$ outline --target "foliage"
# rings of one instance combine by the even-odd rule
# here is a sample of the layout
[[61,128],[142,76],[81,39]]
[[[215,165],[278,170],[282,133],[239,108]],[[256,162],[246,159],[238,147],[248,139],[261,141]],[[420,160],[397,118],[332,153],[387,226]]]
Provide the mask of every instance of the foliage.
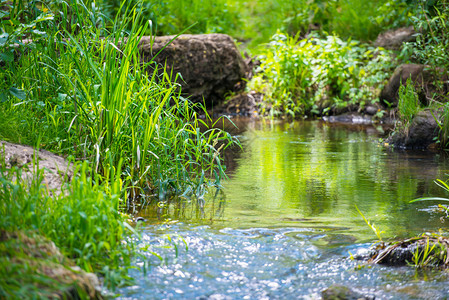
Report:
[[46,188],[43,176],[43,171],[39,169],[38,161],[34,161],[32,166],[24,166],[32,169],[34,175],[28,183],[27,177],[22,177],[23,169],[15,167],[8,169],[4,157],[1,157],[0,172],[0,216],[1,214],[0,228],[8,231],[29,230],[36,230],[41,234],[51,239],[62,251],[66,255],[88,272],[99,272],[105,276],[105,281],[108,286],[113,287],[121,282],[114,281],[115,273],[121,274],[119,281],[124,280],[126,273],[126,266],[129,266],[131,252],[134,248],[134,244],[127,244],[122,242],[129,227],[125,222],[125,217],[118,212],[121,201],[122,183],[119,169],[110,181],[99,185],[100,178],[98,174],[93,178],[87,176],[89,169],[87,163],[77,163],[74,167],[74,174],[79,174],[72,179],[70,184],[59,191],[50,191]]
[[405,86],[401,84],[399,88],[398,101],[398,108],[399,116],[405,128],[408,128],[413,119],[420,110],[420,104],[419,100],[418,95],[415,90],[414,85],[410,78],[408,78]]
[[[138,4],[137,10],[142,14],[144,20],[151,20],[153,27],[146,30],[146,34],[167,35],[174,35],[195,24],[188,32],[193,34],[202,33],[222,33],[237,30],[243,23],[236,6],[229,0],[208,1],[198,0],[164,0],[148,1],[130,0],[131,7]],[[122,1],[113,0],[111,1],[101,1],[100,4],[104,9],[106,14],[111,17],[115,15],[121,5]]]
[[[189,187],[196,187],[204,172],[209,172],[219,180],[224,176],[224,168],[221,164],[218,148],[224,143],[223,149],[233,141],[232,136],[214,128],[201,133],[198,128],[202,126],[207,128],[212,124],[208,121],[199,120],[192,104],[180,96],[180,87],[172,82],[173,77],[153,62],[143,65],[136,47],[147,26],[139,27],[140,14],[127,7],[122,7],[113,28],[109,31],[101,26],[103,15],[88,9],[88,3],[77,6],[70,8],[59,7],[59,13],[70,10],[75,13],[63,17],[72,18],[71,30],[60,30],[56,3],[45,11],[53,17],[47,19],[47,37],[31,43],[32,51],[19,48],[22,53],[18,59],[6,63],[14,72],[9,73],[9,82],[26,92],[26,98],[20,99],[10,96],[1,105],[5,115],[19,115],[26,116],[20,126],[26,140],[34,145],[40,137],[42,146],[48,149],[70,154],[93,161],[96,170],[107,179],[112,168],[117,169],[119,162],[123,161],[125,186],[133,186],[146,194],[159,189],[161,195],[168,195],[160,189],[165,183],[179,195]],[[7,134],[6,138],[15,141],[25,138]]]
[[326,114],[331,108],[340,108],[355,104],[364,105],[366,101],[377,101],[377,95],[386,80],[393,65],[388,51],[380,48],[372,48],[351,40],[344,41],[334,35],[321,38],[316,35],[312,35],[307,39],[299,40],[298,36],[292,37],[278,32],[267,47],[259,57],[261,63],[257,73],[248,85],[248,88],[264,93],[269,104],[265,109],[273,115],[288,115],[292,117],[297,117],[305,113]]
[[[151,33],[161,35],[177,34],[190,26],[196,24],[187,33],[224,33],[229,34],[243,43],[250,51],[255,50],[262,43],[266,43],[279,29],[291,35],[304,35],[312,30],[317,30],[323,33],[334,34],[344,39],[351,38],[363,41],[367,41],[375,39],[378,33],[386,28],[393,28],[409,24],[409,16],[414,6],[414,0],[398,0],[366,1],[346,0],[342,1],[302,0],[286,0],[282,1],[272,0],[261,1],[231,0],[208,1],[202,0],[144,0],[138,8],[144,19],[152,21],[153,28],[148,28],[146,34]],[[113,0],[108,1],[104,0],[98,3],[109,17],[113,17],[120,6],[121,1]],[[138,0],[131,0],[132,5],[137,4]]]
[[440,119],[435,116],[433,117],[436,121],[439,128],[439,141],[444,150],[445,149],[449,146],[449,102],[447,102],[442,105],[442,114]]
[[449,38],[447,34],[447,20],[449,13],[449,4],[447,0],[440,1],[420,1],[411,19],[418,34],[416,42],[412,42],[408,43],[404,46],[402,55],[405,59],[409,59],[416,62],[441,68],[447,71],[449,68]]
[[249,88],[265,94],[266,99],[272,106],[270,109],[271,114],[276,115],[283,113],[294,116],[310,108],[311,89],[312,83],[311,79],[313,70],[307,60],[308,53],[312,52],[314,48],[313,44],[305,40],[301,41],[298,47],[296,45],[298,42],[298,38],[285,35],[279,32],[273,38],[269,45],[269,48],[258,58],[261,62],[256,74],[248,86]]
[[447,79],[449,67],[449,38],[447,34],[447,21],[449,14],[449,2],[446,0],[441,1],[420,1],[411,19],[418,34],[416,42],[407,43],[402,47],[401,58],[412,62],[429,65],[435,75],[435,82],[433,82],[439,92],[434,95],[432,101],[442,106],[442,114],[435,117],[440,129],[439,140],[441,143],[442,148],[447,148],[449,139],[449,115],[447,87]]
[[1,185],[1,228],[22,229],[34,229],[52,240],[71,258],[85,270],[101,273],[111,287],[126,281],[126,267],[134,245],[123,243],[128,226],[118,209],[131,198],[144,197],[164,201],[173,198],[204,201],[203,197],[209,187],[220,188],[220,181],[225,175],[220,153],[235,140],[230,134],[215,128],[211,118],[199,119],[198,112],[205,109],[180,96],[180,86],[173,83],[176,75],[167,73],[164,67],[153,62],[143,64],[138,49],[138,43],[151,24],[142,21],[142,11],[138,2],[134,8],[124,2],[117,8],[117,15],[112,19],[106,17],[93,1],[10,2],[11,10],[2,13],[0,47],[1,80],[0,119],[0,139],[29,144],[86,161],[76,167],[79,174],[59,196],[52,196],[42,189],[42,178],[39,172],[30,186],[13,178],[20,178],[20,170],[10,171],[2,168]]
[[236,31],[226,31],[244,42],[244,46],[248,47],[249,51],[254,50],[254,53],[258,53],[257,49],[260,44],[269,42],[270,38],[279,30],[286,32],[293,36],[297,34],[302,35],[309,31],[309,25],[313,24],[314,12],[318,9],[319,1],[299,0],[269,1],[258,1],[228,0],[234,6],[240,8],[239,14],[243,20],[242,25],[238,27]]
[[320,17],[315,19],[316,23],[323,24],[322,29],[327,32],[334,33],[343,38],[351,38],[363,41],[370,41],[375,40],[379,33],[387,29],[410,25],[410,18],[418,1],[412,0],[392,0],[370,1],[344,0],[340,1],[332,0],[334,1],[323,1],[321,8],[321,12],[316,15]]

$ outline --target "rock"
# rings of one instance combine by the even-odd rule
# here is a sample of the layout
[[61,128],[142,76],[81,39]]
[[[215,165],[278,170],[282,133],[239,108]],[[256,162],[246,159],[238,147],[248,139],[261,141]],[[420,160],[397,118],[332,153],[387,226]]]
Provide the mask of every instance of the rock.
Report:
[[363,116],[359,114],[355,113],[350,113],[352,114],[345,114],[333,116],[324,116],[323,119],[325,122],[334,123],[359,124],[372,124],[373,122],[371,117],[369,116]]
[[402,244],[392,250],[394,251],[389,251],[388,247],[376,254],[379,259],[375,262],[379,264],[384,264],[390,266],[405,266],[408,262],[412,262],[413,254],[417,249],[416,245],[411,244]]
[[[53,242],[33,232],[27,232],[17,231],[11,232],[0,229],[0,263],[5,269],[1,271],[5,279],[10,277],[11,281],[5,284],[11,288],[7,291],[6,297],[17,298],[18,296],[23,297],[33,297],[57,299],[102,299],[98,277],[92,273],[86,273],[63,256],[60,251]],[[39,287],[38,291],[34,287],[38,281]]]
[[412,25],[408,27],[405,27],[387,31],[379,34],[374,44],[375,47],[381,47],[392,50],[399,50],[404,42],[411,42],[416,40],[417,33],[414,29]]
[[[433,98],[435,94],[443,96],[449,91],[449,86],[447,73],[440,69],[436,69],[432,70],[430,66],[415,64],[404,64],[397,67],[386,86],[385,86],[380,95],[381,100],[385,106],[389,106],[396,107],[398,104],[398,94],[400,85],[406,85],[407,79],[411,78],[411,80],[414,84],[416,92],[417,92],[421,103],[425,105],[429,104],[429,99]],[[441,86],[436,86],[435,81],[441,81]]]
[[372,116],[376,114],[378,112],[379,108],[377,106],[371,105],[367,105],[365,108],[365,113]]
[[397,130],[385,141],[390,145],[394,146],[395,148],[406,149],[425,149],[435,142],[435,138],[438,136],[439,128],[435,119],[430,111],[421,111],[415,116],[410,125],[408,129]]
[[376,249],[370,248],[361,248],[363,249],[358,249],[353,255],[352,257],[354,260],[365,261],[369,260],[371,258],[375,255],[377,254]]
[[[449,265],[449,240],[447,237],[434,235],[433,236],[424,235],[396,242],[395,242],[382,249],[375,249],[375,253],[368,261],[368,263],[383,264],[390,266],[405,266],[414,263],[414,254],[419,250],[419,260],[417,263],[421,266],[438,266],[447,268]],[[427,254],[423,254],[426,252],[426,247],[428,250]]]
[[[170,45],[166,46],[174,36],[166,36],[156,37],[144,36],[140,43],[140,51],[145,62],[149,61],[162,49],[161,53],[153,59],[163,66],[166,62],[168,73],[172,72],[181,74],[183,78],[178,80],[182,87],[182,93],[189,96],[192,101],[197,102],[203,102],[203,97],[207,108],[211,108],[215,105],[223,101],[226,93],[243,88],[242,78],[246,75],[247,67],[240,53],[236,47],[233,40],[230,36],[223,34],[206,34],[202,35],[182,35],[175,39]],[[153,72],[150,66],[149,72]]]
[[[63,158],[45,150],[40,150],[37,154],[39,166],[43,171],[44,178],[43,182],[50,193],[54,193],[59,194],[61,189],[60,189],[64,182],[71,180],[73,174],[68,162]],[[26,180],[32,180],[34,172],[33,167],[33,159],[35,151],[33,147],[9,143],[4,141],[0,141],[0,157],[4,157],[6,165],[6,168],[11,168],[15,166],[22,169],[22,178]]]
[[375,297],[367,296],[364,295],[356,291],[355,291],[348,287],[343,285],[339,285],[335,284],[326,289],[322,291],[321,295],[323,300],[371,300],[375,299]]
[[259,117],[260,104],[261,104],[265,95],[252,91],[248,93],[242,93],[238,94],[231,98],[227,100],[222,104],[215,107],[210,111],[209,115],[219,116],[221,115],[234,116]]

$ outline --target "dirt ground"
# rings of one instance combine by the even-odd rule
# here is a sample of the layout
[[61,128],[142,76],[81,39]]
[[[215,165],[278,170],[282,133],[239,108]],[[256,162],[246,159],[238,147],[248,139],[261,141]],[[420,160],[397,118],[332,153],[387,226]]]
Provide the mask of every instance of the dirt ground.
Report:
[[49,191],[59,193],[61,185],[66,182],[70,181],[73,173],[68,161],[62,157],[45,150],[40,150],[36,154],[38,160],[34,160],[35,154],[33,147],[9,143],[10,142],[0,141],[0,164],[5,164],[7,169],[9,169],[16,166],[22,169],[22,179],[31,180],[33,172],[38,165],[39,170],[43,170],[44,179],[44,183]]

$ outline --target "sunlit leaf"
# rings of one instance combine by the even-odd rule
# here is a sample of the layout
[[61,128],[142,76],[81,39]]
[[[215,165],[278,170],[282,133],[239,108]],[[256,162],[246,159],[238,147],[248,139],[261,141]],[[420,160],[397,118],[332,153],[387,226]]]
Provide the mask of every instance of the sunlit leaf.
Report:
[[5,32],[4,31],[1,35],[0,33],[0,47],[3,47],[6,43],[7,39],[8,41],[9,34]]
[[31,31],[35,34],[43,36],[47,36],[47,33],[44,31],[36,30]]

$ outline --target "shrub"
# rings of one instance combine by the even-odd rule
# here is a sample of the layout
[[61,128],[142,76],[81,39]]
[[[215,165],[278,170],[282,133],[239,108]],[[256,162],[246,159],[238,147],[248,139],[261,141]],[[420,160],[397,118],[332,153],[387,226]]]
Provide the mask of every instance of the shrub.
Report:
[[351,40],[344,41],[336,36],[328,36],[322,39],[317,35],[312,35],[308,38],[301,40],[297,37],[292,37],[278,32],[259,57],[261,63],[254,78],[249,83],[248,88],[265,94],[268,104],[264,109],[265,113],[270,113],[275,116],[286,115],[293,117],[298,117],[304,114],[325,114],[331,109],[348,107],[352,105],[363,105],[367,102],[375,102],[379,92],[388,77],[393,65],[389,51],[379,48],[375,49]]

